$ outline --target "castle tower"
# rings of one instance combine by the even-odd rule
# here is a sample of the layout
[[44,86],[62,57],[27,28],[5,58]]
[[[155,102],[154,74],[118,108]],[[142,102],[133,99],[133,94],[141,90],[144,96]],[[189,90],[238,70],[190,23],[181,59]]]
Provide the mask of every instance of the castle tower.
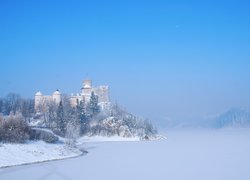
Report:
[[36,112],[37,111],[39,110],[39,106],[43,103],[43,95],[39,90],[35,95],[35,107],[34,107]]
[[92,88],[92,80],[84,80],[83,83],[83,88],[89,89],[87,88]]
[[60,94],[59,90],[57,90],[52,94],[52,98],[55,103],[58,104],[62,101],[61,92]]
[[92,81],[90,80],[85,80],[83,81],[82,94],[81,92],[82,96],[86,97],[85,98],[85,101],[88,102],[89,102],[91,95],[92,90],[93,92],[92,85]]
[[100,86],[96,88],[95,87],[94,91],[96,95],[97,95],[99,99],[99,103],[106,102],[110,102],[109,93],[109,86]]

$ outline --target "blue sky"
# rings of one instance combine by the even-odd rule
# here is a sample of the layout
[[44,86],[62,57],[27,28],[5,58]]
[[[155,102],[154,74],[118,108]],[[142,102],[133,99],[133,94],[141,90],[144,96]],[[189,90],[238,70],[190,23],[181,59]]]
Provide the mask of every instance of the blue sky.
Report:
[[93,79],[95,85],[104,84],[110,85],[112,99],[123,105],[130,111],[138,115],[149,117],[153,121],[162,121],[168,119],[189,119],[202,117],[219,113],[233,107],[250,107],[250,2],[238,0],[218,1],[192,1],[176,0],[168,1],[152,0],[96,1],[13,1],[1,0],[0,5],[0,84],[0,96],[4,96],[10,92],[16,92],[25,97],[32,97],[38,89],[47,94],[53,92],[57,88],[66,93],[76,92],[80,90],[82,80],[87,77]]

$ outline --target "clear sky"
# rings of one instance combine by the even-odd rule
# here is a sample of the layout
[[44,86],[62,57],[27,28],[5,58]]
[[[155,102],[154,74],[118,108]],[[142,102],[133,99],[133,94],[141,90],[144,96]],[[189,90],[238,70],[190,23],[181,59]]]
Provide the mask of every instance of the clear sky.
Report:
[[60,0],[26,1],[0,0],[0,96],[4,96],[10,92],[16,92],[25,97],[32,97],[36,91],[40,90],[45,94],[50,94],[56,89],[66,93],[79,92],[83,78],[91,78],[95,85],[104,84],[110,85],[112,100],[121,104],[130,111],[141,116],[148,117],[153,121],[161,121],[197,118],[216,114],[233,107],[245,107],[250,108],[250,1],[234,0],[221,1],[217,0],[202,1],[186,0],[113,0],[66,1]]

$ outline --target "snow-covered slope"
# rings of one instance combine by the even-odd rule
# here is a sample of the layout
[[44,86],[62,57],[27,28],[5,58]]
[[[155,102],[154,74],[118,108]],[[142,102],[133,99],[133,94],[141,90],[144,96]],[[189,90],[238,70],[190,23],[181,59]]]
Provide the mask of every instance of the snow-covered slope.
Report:
[[78,149],[84,150],[85,143],[104,142],[111,142],[134,141],[140,141],[139,137],[123,138],[125,137],[115,136],[108,137],[100,136],[93,136],[89,137],[85,136],[78,139],[76,145],[77,148],[70,147],[64,143],[68,140],[61,138],[62,143],[55,144],[51,144],[40,141],[31,141],[25,144],[0,144],[0,167],[7,167],[17,165],[27,164],[47,161],[56,160],[74,157],[81,155],[83,153]]
[[36,162],[40,162],[54,160],[62,159],[79,156],[82,152],[77,149],[69,147],[64,144],[49,144],[42,141],[31,141],[31,142],[24,144],[0,144],[0,168],[2,167],[6,167],[16,165],[27,164]]

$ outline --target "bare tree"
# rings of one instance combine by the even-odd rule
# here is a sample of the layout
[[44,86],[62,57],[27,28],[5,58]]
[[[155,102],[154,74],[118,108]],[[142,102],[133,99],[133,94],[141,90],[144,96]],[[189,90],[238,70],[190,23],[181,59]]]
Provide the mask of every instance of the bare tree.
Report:
[[5,109],[5,114],[8,115],[11,113],[9,112],[13,112],[14,114],[18,111],[20,111],[20,100],[21,98],[19,94],[11,93],[10,93],[6,96],[4,105]]
[[3,98],[0,98],[0,113],[3,113],[4,107],[3,109],[4,105],[4,101]]
[[48,103],[47,106],[48,106],[46,114],[46,119],[45,123],[46,127],[50,128],[54,128],[55,127],[56,119],[57,113],[56,115],[57,108],[57,104],[54,102],[52,101]]
[[32,99],[20,99],[20,110],[26,122],[27,121],[28,121],[33,114],[34,112],[34,100]]
[[74,148],[76,140],[79,136],[80,137],[81,130],[80,129],[80,124],[75,123],[71,122],[70,121],[67,125],[66,130],[66,135],[65,135],[67,139],[66,143],[68,144],[66,145],[73,146]]

